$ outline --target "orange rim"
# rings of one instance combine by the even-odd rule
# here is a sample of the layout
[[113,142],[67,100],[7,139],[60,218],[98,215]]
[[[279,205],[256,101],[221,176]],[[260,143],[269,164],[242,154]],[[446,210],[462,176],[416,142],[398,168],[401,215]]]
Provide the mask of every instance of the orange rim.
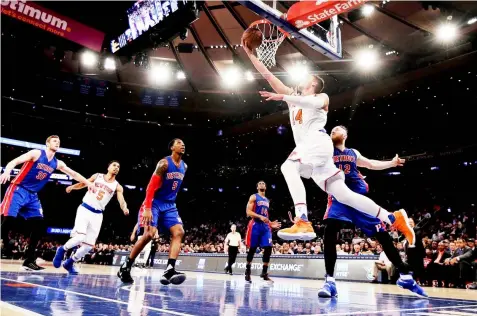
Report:
[[[271,22],[265,19],[261,19],[253,22],[249,25],[249,28],[251,28],[260,24],[267,24],[274,25]],[[279,31],[287,37],[290,37],[290,35],[289,33],[285,31],[281,28],[277,26],[276,26]]]

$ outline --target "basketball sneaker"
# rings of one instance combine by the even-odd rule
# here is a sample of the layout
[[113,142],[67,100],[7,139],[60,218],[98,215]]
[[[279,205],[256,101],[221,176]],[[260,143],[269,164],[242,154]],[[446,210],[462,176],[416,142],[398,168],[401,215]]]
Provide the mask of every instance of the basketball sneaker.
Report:
[[117,274],[118,278],[124,283],[130,284],[128,283],[134,283],[134,281],[132,277],[131,276],[131,269],[132,268],[128,267],[127,262],[124,262],[120,268],[120,269]]
[[277,234],[280,239],[287,240],[311,240],[317,237],[315,233],[311,222],[296,217],[292,222],[295,224],[292,227],[279,230]]
[[409,247],[415,247],[416,237],[415,238],[415,233],[413,229],[410,225],[409,223],[409,219],[405,210],[401,209],[402,210],[395,211],[390,217],[393,227],[394,227],[404,235],[407,240],[409,244]]
[[264,274],[263,272],[260,276],[264,281],[267,281],[271,283],[275,282],[273,280],[269,278],[268,273]]
[[23,263],[21,268],[20,269],[24,271],[40,271],[46,269],[43,267],[41,267],[36,264],[36,262],[33,262],[25,260]]
[[177,285],[181,284],[186,280],[186,276],[184,273],[176,271],[175,269],[171,267],[167,270],[165,270],[160,280],[161,284],[166,285],[170,284],[171,283],[175,285]]
[[413,278],[412,274],[400,274],[400,278],[398,280],[396,284],[401,288],[409,290],[414,293],[420,297],[427,298],[428,296],[425,292],[423,288],[417,284],[417,283]]
[[70,256],[63,264],[63,268],[67,270],[70,275],[75,275],[79,274],[78,269],[77,271],[74,265],[74,261]]
[[318,295],[321,298],[330,298],[337,297],[338,295],[335,280],[334,278],[327,275],[325,275],[325,282],[321,289],[319,290]]
[[60,268],[62,262],[64,257],[64,255],[66,251],[63,246],[60,246],[57,250],[55,255],[53,259],[53,266],[56,268]]

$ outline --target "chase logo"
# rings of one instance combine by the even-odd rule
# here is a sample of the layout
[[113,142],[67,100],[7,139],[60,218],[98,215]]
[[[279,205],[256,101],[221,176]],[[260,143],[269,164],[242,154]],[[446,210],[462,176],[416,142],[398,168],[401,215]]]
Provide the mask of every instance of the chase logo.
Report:
[[205,266],[206,259],[202,258],[200,259],[199,259],[197,267],[197,269],[203,270]]

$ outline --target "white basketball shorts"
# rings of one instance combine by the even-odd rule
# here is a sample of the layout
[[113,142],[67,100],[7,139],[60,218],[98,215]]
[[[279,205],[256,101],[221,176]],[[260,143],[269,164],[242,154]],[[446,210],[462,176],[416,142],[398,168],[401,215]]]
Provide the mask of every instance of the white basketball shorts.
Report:
[[94,247],[97,238],[100,232],[101,227],[103,218],[103,213],[95,213],[87,209],[80,205],[77,210],[74,228],[70,236],[73,237],[77,234],[83,234],[86,236],[84,242]]
[[[295,161],[299,161],[301,164],[308,165],[312,168],[311,177],[322,189],[325,189],[326,183],[327,180],[341,173],[339,169],[335,165],[333,161],[333,153],[334,149],[333,144],[329,135],[320,131],[310,132],[304,137],[302,142],[298,144],[288,158],[290,160]],[[308,178],[310,177],[301,173],[303,177]]]

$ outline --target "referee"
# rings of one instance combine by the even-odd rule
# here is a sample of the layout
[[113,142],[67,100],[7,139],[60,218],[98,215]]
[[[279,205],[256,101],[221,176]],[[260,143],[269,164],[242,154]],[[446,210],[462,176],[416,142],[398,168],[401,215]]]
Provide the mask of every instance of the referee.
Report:
[[224,242],[224,249],[225,253],[228,253],[228,264],[226,268],[224,269],[226,273],[232,275],[232,266],[235,262],[240,244],[241,240],[241,236],[240,233],[236,232],[236,226],[234,223],[231,227],[231,231],[227,236]]

